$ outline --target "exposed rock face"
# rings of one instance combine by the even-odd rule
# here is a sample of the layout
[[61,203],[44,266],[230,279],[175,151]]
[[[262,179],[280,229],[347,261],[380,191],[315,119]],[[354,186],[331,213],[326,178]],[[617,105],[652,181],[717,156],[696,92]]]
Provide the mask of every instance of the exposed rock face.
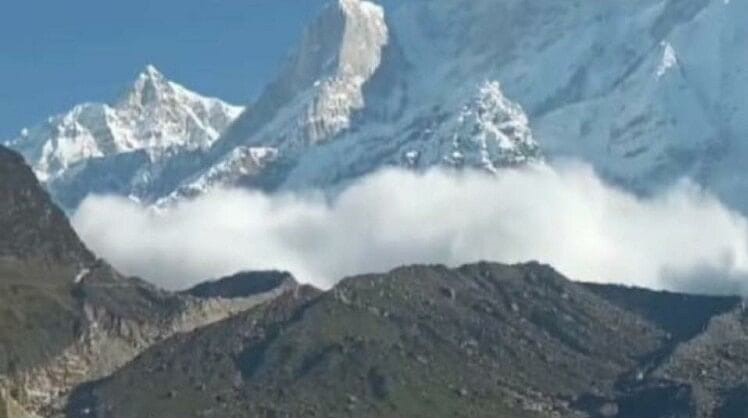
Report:
[[301,87],[301,95],[298,90],[293,92],[304,108],[295,124],[300,128],[299,134],[292,133],[288,135],[301,135],[300,140],[312,143],[328,140],[340,132],[350,127],[353,112],[364,107],[363,86],[370,79],[381,63],[383,49],[389,41],[388,29],[384,19],[384,11],[381,7],[367,1],[353,0],[341,0],[330,5],[306,32],[297,55],[278,82],[280,85]]
[[184,292],[192,296],[205,299],[214,298],[226,298],[228,299],[249,297],[278,289],[285,289],[290,290],[299,285],[290,273],[275,271],[255,271],[241,273],[228,277],[214,281],[204,282]]
[[[75,234],[61,210],[56,207],[18,154],[0,146],[0,239],[0,379],[0,413],[15,418],[38,414],[49,416],[60,409],[69,390],[82,383],[104,377],[131,360],[146,348],[177,333],[186,332],[225,318],[277,296],[296,285],[292,278],[285,277],[275,288],[272,283],[265,283],[253,292],[236,292],[215,298],[201,298],[162,291],[141,280],[123,277],[88,251]],[[233,280],[225,279],[222,285],[231,289]],[[238,287],[246,287],[249,283],[242,282]]]
[[[269,145],[296,146],[327,140],[350,126],[352,112],[364,106],[363,85],[370,79],[381,63],[383,49],[389,41],[388,29],[385,22],[383,8],[367,1],[357,0],[332,1],[306,31],[299,47],[278,78],[258,101],[254,112],[245,114],[238,124],[237,128],[265,128]],[[282,128],[284,125],[290,128],[272,133],[271,127]],[[258,125],[262,117],[273,126]],[[288,106],[292,111],[284,113],[278,105]],[[251,133],[237,130],[234,135],[244,136]],[[281,118],[274,122],[271,118]]]
[[20,407],[9,395],[4,387],[0,387],[0,418],[38,418],[29,414]]
[[[129,284],[93,282],[73,289],[81,295],[79,301],[84,316],[73,325],[77,328],[74,342],[55,355],[36,366],[16,371],[8,375],[3,387],[13,394],[12,401],[29,411],[49,415],[59,411],[64,405],[65,396],[69,390],[80,384],[105,377],[134,358],[153,344],[179,333],[190,332],[201,327],[224,319],[278,296],[288,289],[287,287],[271,288],[247,297],[198,299],[185,296],[178,296],[157,291],[146,286],[128,288]],[[138,312],[126,312],[131,308],[129,304],[143,302],[138,300],[130,300],[128,293],[152,292],[144,296],[152,300]],[[123,299],[111,305],[113,298]],[[110,299],[109,303],[98,298]],[[126,281],[123,277],[115,281]],[[120,306],[127,311],[119,311]]]
[[94,257],[79,240],[63,212],[53,205],[49,196],[39,185],[33,173],[26,165],[20,155],[0,146],[0,258],[26,259],[37,258],[49,263],[69,264],[75,266],[89,264],[94,261]]
[[[695,382],[658,372],[681,357],[679,353],[700,340],[703,327],[733,313],[740,305],[738,298],[690,296],[610,286],[583,285],[570,282],[545,265],[531,264],[511,266],[483,263],[452,269],[439,266],[402,267],[386,274],[348,278],[324,295],[301,289],[228,320],[158,344],[105,381],[79,388],[71,398],[67,415],[128,418],[150,413],[159,416],[210,417],[378,416],[439,417],[464,416],[521,417],[583,416],[638,417],[691,417],[699,411],[714,411],[737,397],[723,394],[743,386],[744,376],[718,387],[707,387],[703,397]],[[710,351],[703,359],[717,365],[723,355]],[[685,314],[689,324],[679,321]]]
[[746,390],[748,383],[746,376],[748,372],[748,316],[743,308],[739,308],[712,319],[701,333],[692,340],[678,346],[670,358],[653,371],[653,376],[665,380],[678,382],[689,389],[700,400],[692,416],[701,417],[736,417],[745,415],[748,410],[748,399]]

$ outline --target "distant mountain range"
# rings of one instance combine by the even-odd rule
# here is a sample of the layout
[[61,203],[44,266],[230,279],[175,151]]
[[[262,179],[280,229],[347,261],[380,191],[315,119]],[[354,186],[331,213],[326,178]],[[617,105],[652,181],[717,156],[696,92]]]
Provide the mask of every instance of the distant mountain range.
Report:
[[364,0],[332,1],[311,25],[279,74],[257,101],[243,109],[197,95],[167,80],[152,67],[147,68],[130,91],[115,106],[84,105],[27,131],[8,144],[25,154],[58,202],[71,210],[89,193],[115,193],[150,203],[166,203],[226,185],[272,189],[336,188],[386,165],[420,169],[471,166],[486,170],[564,157],[587,159],[610,179],[644,193],[689,175],[738,208],[745,208],[746,178],[735,175],[748,152],[745,142],[748,109],[743,100],[748,56],[742,53],[748,4],[718,0],[650,0],[591,2],[417,0],[380,6]]

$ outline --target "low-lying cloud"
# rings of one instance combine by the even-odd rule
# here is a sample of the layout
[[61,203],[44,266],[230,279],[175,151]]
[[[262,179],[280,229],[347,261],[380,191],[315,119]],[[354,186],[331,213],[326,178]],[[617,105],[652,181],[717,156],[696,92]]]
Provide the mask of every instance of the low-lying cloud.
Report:
[[587,165],[569,164],[562,167],[507,170],[495,175],[438,171],[422,174],[393,170],[372,175],[351,186],[331,203],[319,195],[273,194],[235,190],[217,191],[159,214],[127,199],[111,197],[90,197],[84,202],[72,220],[87,245],[124,272],[144,277],[166,288],[183,288],[200,281],[248,269],[281,269],[293,272],[300,280],[326,288],[347,275],[387,270],[403,264],[438,263],[453,265],[481,260],[516,263],[535,259],[550,264],[571,278],[587,281],[622,283],[657,288],[715,293],[741,292],[748,269],[748,224],[742,216],[725,208],[719,201],[685,181],[653,198],[641,198],[606,184]]

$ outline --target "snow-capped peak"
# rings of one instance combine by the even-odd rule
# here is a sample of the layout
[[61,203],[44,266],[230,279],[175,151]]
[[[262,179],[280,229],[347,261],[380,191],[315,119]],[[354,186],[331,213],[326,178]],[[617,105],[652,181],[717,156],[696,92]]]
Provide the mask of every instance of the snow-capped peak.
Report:
[[147,64],[145,69],[143,73],[141,73],[141,76],[143,76],[155,78],[163,78],[163,74],[153,65],[151,64]]
[[137,103],[143,106],[155,101],[162,99],[173,91],[171,84],[161,72],[154,66],[149,64],[138,76],[132,88],[127,93],[123,100],[131,103]]
[[[160,83],[164,83],[168,82],[168,81],[162,72],[158,70],[155,66],[151,64],[147,64],[145,68],[141,72],[138,77],[138,82],[142,81],[146,81]],[[136,81],[136,85],[138,84]]]
[[[255,105],[254,109],[277,109],[280,103],[287,111],[280,113],[248,114],[249,121],[242,120],[238,125],[248,126],[246,130],[233,131],[230,142],[241,143],[253,146],[272,146],[280,149],[300,147],[326,142],[350,127],[353,113],[365,107],[363,87],[381,65],[383,50],[390,40],[383,7],[364,0],[337,0],[330,3],[305,31],[299,46],[277,79],[269,87]],[[256,127],[264,127],[259,133]]]
[[340,0],[340,8],[345,16],[344,29],[339,52],[337,76],[347,75],[352,76],[358,76],[366,80],[373,74],[381,62],[381,56],[382,48],[388,43],[388,30],[385,20],[384,8],[371,2],[360,0]]
[[222,131],[243,111],[242,107],[228,105],[220,100],[201,96],[168,79],[152,65],[148,65],[138,77],[133,86],[113,109],[129,124],[129,129],[136,132],[136,137],[125,148],[132,144],[132,149],[144,149],[154,158],[158,158],[160,154],[175,147],[188,149],[207,148],[217,139]]
[[457,163],[462,163],[468,154],[473,154],[468,159],[472,165],[481,167],[492,172],[503,166],[521,164],[540,157],[540,147],[533,137],[527,116],[522,107],[506,98],[501,89],[500,83],[496,81],[486,81],[479,87],[477,95],[463,108],[457,120],[458,124],[452,135],[454,150],[459,156]]
[[[314,98],[308,106],[305,117],[301,122],[309,142],[315,143],[327,140],[344,130],[350,127],[350,117],[353,112],[364,107],[363,86],[372,76],[381,63],[383,49],[388,42],[389,36],[382,7],[366,1],[358,0],[339,0],[339,5],[344,17],[344,27],[334,59],[338,66],[328,77],[317,80],[314,85],[316,92]],[[311,33],[315,37],[320,35],[316,33]]]
[[51,117],[46,122],[24,131],[20,137],[10,142],[11,146],[21,152],[32,165],[40,178],[44,181],[53,179],[63,174],[72,166],[82,161],[136,151],[145,151],[152,161],[167,155],[173,155],[183,151],[208,148],[244,109],[214,98],[204,97],[170,81],[152,65],[148,65],[137,77],[133,84],[115,105],[91,103],[76,106],[69,112]]

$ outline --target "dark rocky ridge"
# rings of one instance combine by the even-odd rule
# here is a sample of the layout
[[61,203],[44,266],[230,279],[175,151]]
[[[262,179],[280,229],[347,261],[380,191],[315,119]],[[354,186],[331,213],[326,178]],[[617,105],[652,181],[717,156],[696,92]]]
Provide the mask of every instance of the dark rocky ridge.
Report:
[[[720,353],[685,348],[696,343],[704,335],[676,322],[680,313],[688,313],[687,321],[713,329],[715,319],[743,314],[737,298],[678,295],[635,289],[572,283],[547,266],[532,264],[511,266],[483,263],[452,269],[440,266],[403,267],[386,274],[349,278],[324,295],[309,290],[294,293],[188,335],[181,335],[157,345],[108,379],[78,389],[67,409],[70,417],[250,417],[528,417],[573,416],[612,417],[674,417],[713,416],[724,409],[741,410],[740,391],[747,379],[734,372],[736,380],[723,385],[697,385],[699,380],[661,370],[682,370],[676,366],[700,359],[720,368]],[[730,335],[731,342],[743,330],[732,326]]]
[[[200,298],[161,290],[140,279],[124,277],[105,262],[97,259],[82,243],[61,210],[56,207],[18,154],[0,146],[0,417],[25,418],[33,414],[46,416],[55,414],[71,387],[90,380],[104,377],[151,345],[179,332],[186,332],[227,317],[279,295],[296,282],[288,281],[280,288],[271,288],[268,282],[253,293],[234,298]],[[231,279],[222,281],[224,287],[231,288]]]
[[20,155],[0,145],[0,257],[12,257],[18,259],[37,259],[47,263],[80,266],[92,263],[96,259],[77,237],[64,213],[54,205],[46,191],[40,187],[33,172]]
[[663,291],[653,291],[645,289],[614,285],[596,284],[584,284],[587,288],[596,293],[615,305],[629,311],[634,312],[653,322],[679,340],[687,340],[693,338],[705,329],[712,318],[716,315],[730,311],[741,303],[741,299],[737,297],[724,297],[710,298],[701,296]]
[[248,297],[270,291],[285,286],[294,288],[297,284],[293,276],[289,272],[271,271],[254,271],[252,272],[243,272],[224,278],[213,281],[208,281],[197,285],[182,293],[201,298],[225,298]]

